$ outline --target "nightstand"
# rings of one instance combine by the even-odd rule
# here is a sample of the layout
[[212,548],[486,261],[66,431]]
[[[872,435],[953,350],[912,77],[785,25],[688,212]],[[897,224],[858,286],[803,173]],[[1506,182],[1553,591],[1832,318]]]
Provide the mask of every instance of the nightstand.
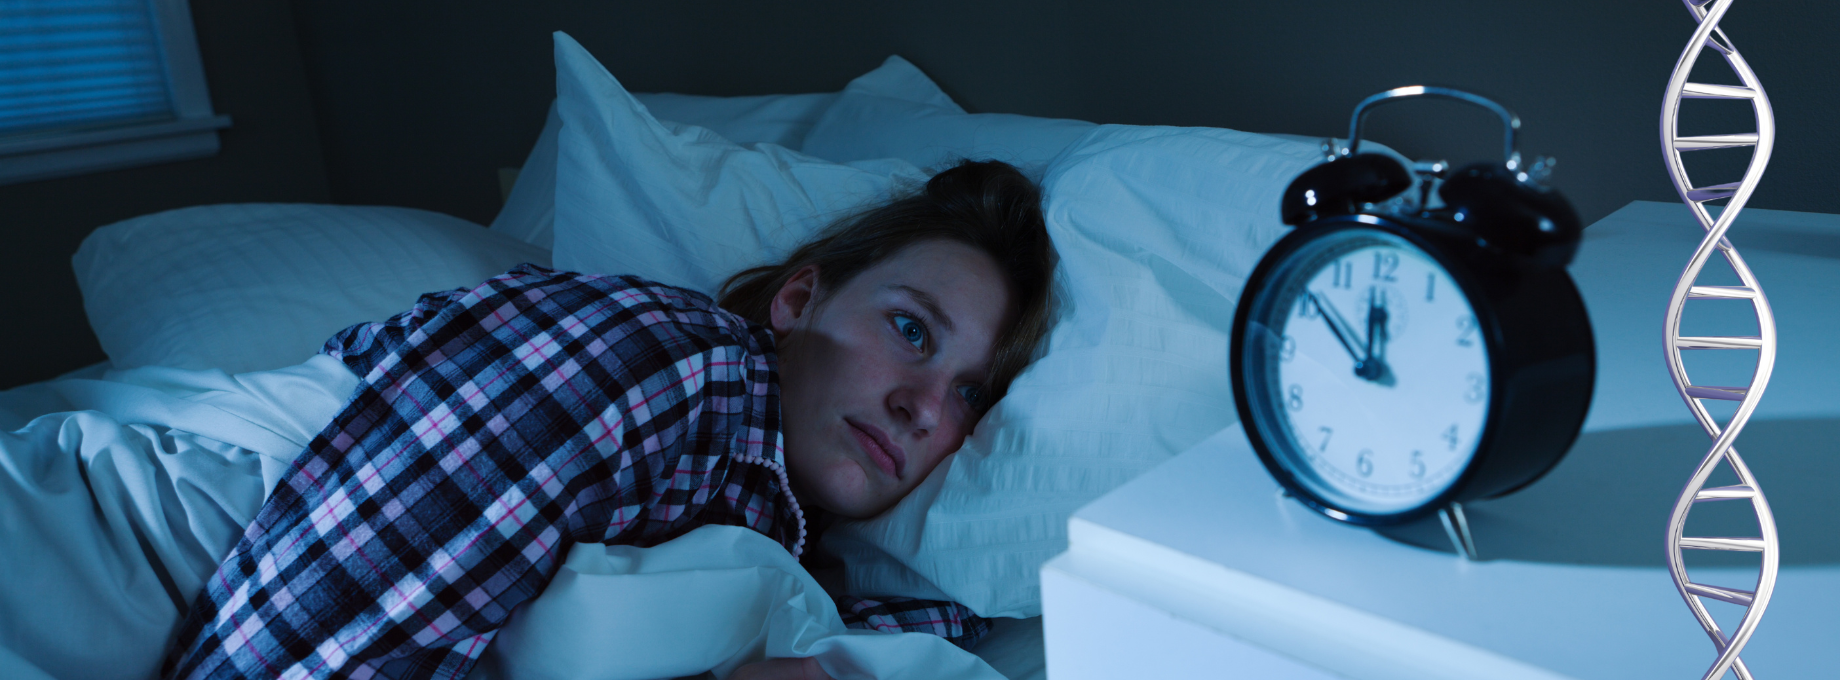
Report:
[[[1672,286],[1701,232],[1679,204],[1636,202],[1588,228],[1573,271],[1591,314],[1600,362],[1592,409],[1578,443],[1551,475],[1516,494],[1467,506],[1482,562],[1461,559],[1424,526],[1379,533],[1334,522],[1283,496],[1235,425],[1078,511],[1070,522],[1070,549],[1043,567],[1044,634],[1050,680],[1154,677],[1543,679],[1698,678],[1716,656],[1665,571],[1663,530],[1675,496],[1710,443],[1675,393],[1662,359],[1662,318]],[[1831,677],[1840,662],[1840,479],[1840,306],[1840,216],[1748,209],[1730,234],[1763,284],[1777,315],[1780,355],[1759,411],[1738,441],[1775,510],[1784,552],[1776,593],[1743,658],[1759,679]],[[1688,557],[1695,581],[1744,587],[1755,582],[1757,567],[1738,562],[1697,561]],[[1730,323],[1749,310],[1689,307],[1687,323]],[[1695,535],[1746,535],[1735,519],[1712,518]],[[1728,365],[1692,364],[1695,376],[1747,369],[1754,357]]]

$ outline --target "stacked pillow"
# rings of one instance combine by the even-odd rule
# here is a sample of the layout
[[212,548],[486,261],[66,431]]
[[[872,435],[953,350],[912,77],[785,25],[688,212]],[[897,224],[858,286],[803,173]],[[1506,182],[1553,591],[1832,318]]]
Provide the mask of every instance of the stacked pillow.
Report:
[[1006,160],[1038,180],[1055,155],[1095,127],[1091,122],[1063,119],[1052,119],[997,113],[968,114],[917,68],[899,56],[891,56],[879,68],[849,83],[834,104],[819,118],[804,141],[803,152],[837,162],[898,157],[935,172],[961,158]]
[[561,120],[555,201],[555,265],[582,272],[634,274],[660,282],[713,293],[730,273],[779,259],[821,227],[866,205],[885,201],[922,185],[927,177],[910,163],[894,159],[835,164],[767,143],[744,148],[703,127],[660,123],[590,55],[566,34],[556,34],[557,111]]
[[[1266,247],[1283,232],[1277,218],[1278,197],[1291,178],[1320,159],[1316,144],[1222,129],[1090,126],[1067,148],[1054,148],[1045,183],[1047,221],[1062,261],[1058,279],[1064,311],[1043,358],[1025,372],[985,418],[960,452],[889,513],[871,520],[841,523],[826,534],[823,545],[846,558],[849,590],[864,595],[906,595],[956,600],[987,616],[1037,616],[1039,564],[1066,548],[1066,519],[1074,509],[1235,421],[1226,366],[1229,326],[1240,286]],[[556,201],[556,262],[561,267],[601,273],[635,273],[710,291],[739,266],[774,260],[839,214],[898,194],[925,176],[901,158],[834,163],[767,144],[745,149],[703,128],[658,122],[570,37],[557,33],[558,110],[562,119]],[[845,90],[832,112],[880,81],[913,84],[919,71],[893,59]],[[952,113],[942,94],[931,98],[928,126],[978,131],[971,114]],[[806,138],[806,149],[830,142],[829,111]],[[976,135],[943,143],[950,154],[967,154],[976,148]],[[1047,129],[1065,134],[1068,122],[1048,121]]]
[[[634,93],[634,97],[659,120],[703,127],[739,145],[772,144],[797,150],[814,123],[837,99],[840,93],[823,93],[728,97],[701,96],[670,93]],[[562,120],[552,103],[545,125],[525,162],[511,194],[489,228],[547,249],[552,248],[558,139]]]

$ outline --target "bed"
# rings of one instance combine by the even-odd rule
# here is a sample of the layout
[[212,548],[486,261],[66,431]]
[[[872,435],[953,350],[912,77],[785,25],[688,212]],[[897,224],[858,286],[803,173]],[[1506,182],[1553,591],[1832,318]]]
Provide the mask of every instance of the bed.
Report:
[[[823,544],[847,565],[826,584],[852,593],[953,599],[998,622],[972,656],[929,636],[843,635],[822,616],[828,598],[813,576],[720,531],[694,536],[739,558],[707,565],[672,554],[575,549],[559,579],[499,639],[473,677],[721,677],[750,654],[822,653],[857,677],[1043,677],[1039,566],[1066,548],[1066,518],[1076,508],[1235,422],[1226,373],[1227,334],[1240,286],[1266,247],[1281,235],[1277,198],[1291,177],[1320,160],[1319,140],[1220,129],[1129,126],[965,112],[914,66],[896,57],[835,93],[726,98],[631,94],[572,39],[557,33],[558,99],[498,218],[488,228],[426,211],[386,207],[260,204],[204,206],[144,216],[97,230],[74,257],[88,315],[111,361],[0,395],[0,573],[0,676],[12,678],[145,678],[155,673],[170,630],[287,462],[343,403],[354,379],[313,352],[335,330],[404,310],[419,293],[474,284],[524,261],[591,273],[632,273],[670,284],[711,291],[729,271],[775,259],[830,219],[923,182],[929,171],[960,157],[1006,159],[1041,181],[1058,257],[1059,318],[1044,352],[953,458],[888,514],[833,527]],[[612,648],[608,612],[643,605],[661,580],[720,572],[752,575],[700,583],[754,594],[686,607],[685,621],[743,621],[702,648],[677,637]]]

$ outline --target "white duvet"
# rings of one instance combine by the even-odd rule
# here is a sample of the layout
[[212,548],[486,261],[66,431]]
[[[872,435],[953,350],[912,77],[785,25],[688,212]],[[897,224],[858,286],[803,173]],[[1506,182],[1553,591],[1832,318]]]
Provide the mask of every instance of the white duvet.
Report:
[[[156,368],[100,372],[0,392],[0,518],[0,679],[154,678],[173,630],[225,551],[232,546],[288,463],[340,409],[358,381],[339,361],[320,355],[296,367],[246,374]],[[933,635],[864,633],[845,630],[831,599],[782,547],[753,532],[733,527],[706,527],[655,549],[576,545],[543,595],[515,613],[471,678],[651,679],[728,673],[743,663],[768,657],[813,656],[836,678],[1002,678],[987,663]]]

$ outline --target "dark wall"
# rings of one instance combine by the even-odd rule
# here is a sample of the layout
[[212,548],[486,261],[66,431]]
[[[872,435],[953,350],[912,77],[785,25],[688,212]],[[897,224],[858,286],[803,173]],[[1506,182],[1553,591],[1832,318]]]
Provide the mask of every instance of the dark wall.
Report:
[[[895,52],[917,63],[968,109],[1078,118],[1107,123],[1197,125],[1318,135],[1342,132],[1353,105],[1367,94],[1407,83],[1442,83],[1493,96],[1521,114],[1525,152],[1559,159],[1555,182],[1573,198],[1588,223],[1635,199],[1677,200],[1661,161],[1657,129],[1664,84],[1695,25],[1680,3],[1669,0],[1558,0],[1542,3],[1424,0],[1408,3],[1302,0],[1283,2],[1152,0],[1128,3],[1077,0],[874,2],[836,0],[768,3],[730,0],[650,3],[585,0],[515,3],[480,0],[310,0],[295,3],[323,129],[333,198],[339,202],[405,204],[488,222],[499,202],[494,168],[520,164],[554,92],[549,31],[568,30],[631,89],[729,95],[834,90]],[[1722,24],[1758,72],[1775,104],[1781,141],[1753,206],[1840,213],[1826,159],[1840,155],[1840,137],[1825,119],[1840,103],[1826,28],[1840,24],[1840,4],[1739,4]],[[1499,156],[1499,129],[1478,109],[1428,102],[1392,105],[1374,114],[1372,135],[1412,155],[1467,161]],[[1690,101],[1684,134],[1754,131],[1743,103]],[[1747,155],[1701,152],[1703,185],[1736,180]],[[1736,82],[1713,53],[1707,53],[1704,81]]]
[[214,157],[49,180],[0,186],[0,289],[8,292],[0,308],[8,329],[0,338],[0,389],[47,378],[106,358],[86,321],[70,260],[84,237],[97,227],[137,215],[193,205],[229,202],[323,202],[329,199],[320,144],[291,13],[286,3],[242,0],[192,0],[194,23],[215,112],[232,116],[234,126],[220,132],[221,151]]

